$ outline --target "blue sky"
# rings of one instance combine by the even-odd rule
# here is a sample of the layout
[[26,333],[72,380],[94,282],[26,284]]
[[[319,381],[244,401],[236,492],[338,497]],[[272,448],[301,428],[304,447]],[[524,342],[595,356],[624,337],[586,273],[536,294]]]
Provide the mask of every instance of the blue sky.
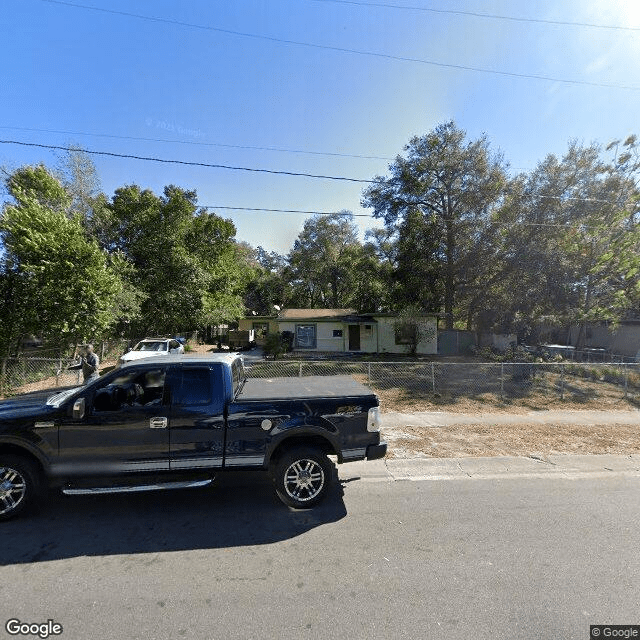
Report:
[[[562,154],[569,140],[605,143],[640,131],[640,3],[634,0],[495,1],[483,0],[247,0],[191,2],[103,0],[5,0],[0,18],[0,50],[4,61],[0,86],[0,139],[52,145],[72,144],[101,151],[187,161],[367,179],[385,174],[389,163],[413,135],[422,135],[451,118],[473,138],[486,133],[494,150],[500,150],[514,169],[531,169],[548,153]],[[230,170],[164,164],[94,156],[104,191],[110,196],[118,186],[134,183],[159,193],[167,183],[197,190],[202,205],[321,211],[351,210],[354,214],[371,214],[359,206],[364,184]],[[234,211],[218,208],[217,213],[234,221],[238,239],[287,254],[307,215]],[[0,165],[6,169],[41,162],[53,167],[57,161],[54,151],[0,144]],[[550,80],[516,77],[428,64],[423,61],[556,79]],[[559,24],[555,22],[585,23],[624,28],[602,28]],[[356,218],[362,230],[377,224],[369,218]],[[383,54],[376,57],[337,49]],[[462,15],[423,9],[467,12]],[[491,18],[469,13],[503,16]]]

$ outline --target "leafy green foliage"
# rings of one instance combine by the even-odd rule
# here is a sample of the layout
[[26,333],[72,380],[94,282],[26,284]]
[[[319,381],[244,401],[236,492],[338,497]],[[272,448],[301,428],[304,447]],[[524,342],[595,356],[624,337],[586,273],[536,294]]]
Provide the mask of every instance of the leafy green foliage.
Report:
[[360,277],[358,265],[363,256],[356,229],[350,211],[326,216],[315,216],[307,220],[288,258],[288,267],[284,274],[292,284],[292,291],[288,306],[314,308],[347,308],[355,304],[354,296]]
[[279,356],[286,352],[287,348],[286,343],[284,342],[280,333],[268,333],[264,339],[263,350],[264,354],[271,356],[275,359]]
[[637,305],[639,297],[640,239],[638,226],[634,219],[637,194],[633,181],[613,164],[603,162],[598,145],[584,147],[572,142],[561,160],[550,154],[529,176],[521,176],[512,183],[509,196],[496,218],[504,225],[498,249],[501,283],[493,288],[489,297],[503,312],[492,320],[506,330],[524,331],[542,318],[561,324],[578,323],[582,328],[578,343],[583,342],[585,322],[609,320],[616,322]]
[[5,206],[0,223],[0,230],[5,250],[0,267],[0,288],[2,292],[1,327],[1,347],[5,354],[17,348],[20,340],[26,334],[40,335],[56,343],[62,344],[100,335],[114,320],[114,303],[121,291],[121,283],[117,275],[109,266],[107,257],[94,240],[88,239],[82,226],[77,219],[68,216],[69,199],[58,181],[42,167],[25,167],[9,177],[7,186],[16,203]]
[[490,264],[480,256],[488,245],[486,230],[491,212],[501,200],[506,177],[501,157],[490,154],[486,136],[467,143],[465,133],[451,121],[437,127],[425,136],[412,138],[405,148],[406,155],[397,157],[390,167],[390,177],[376,177],[373,184],[364,191],[362,205],[373,209],[375,217],[382,218],[387,226],[395,229],[399,237],[396,267],[402,283],[398,291],[408,305],[417,303],[428,309],[444,306],[448,329],[453,327],[455,307],[462,295],[471,296],[481,289],[485,275],[483,267]]
[[140,315],[132,324],[131,330],[138,334],[173,333],[189,328],[233,320],[244,313],[242,296],[252,271],[242,251],[234,241],[235,227],[231,222],[197,207],[197,193],[168,185],[160,197],[135,185],[130,185],[117,190],[110,202],[103,198],[94,211],[93,222],[97,235],[105,249],[112,253],[117,251],[130,266],[128,281],[131,290],[140,292]]

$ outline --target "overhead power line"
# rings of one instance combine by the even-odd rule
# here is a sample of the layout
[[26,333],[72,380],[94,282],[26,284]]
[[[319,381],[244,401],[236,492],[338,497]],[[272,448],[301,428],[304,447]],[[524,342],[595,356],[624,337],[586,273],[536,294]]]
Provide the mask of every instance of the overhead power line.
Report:
[[191,141],[172,139],[127,136],[111,134],[35,128],[7,126],[0,125],[0,129],[44,133],[108,138],[112,139],[167,143],[173,143],[186,145],[236,149],[282,152],[297,154],[305,154],[319,156],[344,157],[347,158],[380,160],[393,160],[394,158],[382,156],[354,154],[341,153],[335,152],[294,149],[279,147],[269,147],[220,143]]
[[159,23],[168,24],[242,37],[280,43],[284,44],[378,58],[427,65],[436,67],[518,78],[560,83],[565,84],[631,90],[635,91],[640,90],[640,86],[624,85],[612,83],[602,83],[583,80],[568,79],[536,74],[526,74],[486,68],[454,64],[437,61],[382,53],[292,40],[245,32],[192,23],[166,18],[162,18],[68,2],[61,0],[39,0],[47,3],[124,16]]
[[47,145],[43,144],[9,140],[0,140],[0,144],[9,144],[54,150],[71,151],[80,151],[87,154],[154,162],[168,164],[172,164],[241,171],[302,177],[359,183],[372,183],[375,181],[347,177],[316,174],[297,172],[245,167],[189,161],[177,160],[135,155],[93,150],[81,148],[58,145]]
[[[335,215],[343,212],[334,211],[332,212],[307,210],[277,209],[252,207],[240,207],[207,205],[198,205],[201,209],[226,210],[245,212],[284,213],[293,214],[299,214],[325,216]],[[551,228],[572,229],[573,227],[568,224],[546,223],[512,222],[504,222],[492,221],[487,224],[494,227],[542,227]],[[364,218],[375,219],[374,214],[354,214],[349,211],[349,216]],[[585,229],[594,229],[598,227],[586,225],[580,225]],[[538,196],[543,197],[556,198],[552,196]]]
[[364,2],[353,0],[310,0],[317,2],[360,6],[369,8],[374,7],[434,13],[437,14],[447,14],[517,22],[542,24],[547,25],[581,27],[600,29],[639,32],[640,27],[634,27],[583,22],[555,20],[538,18],[529,18],[479,12],[447,9],[441,9],[425,7],[405,5],[398,5],[376,2]]
[[[246,207],[217,206],[211,205],[197,205],[205,209],[241,211],[250,212],[284,213],[291,214],[320,215],[336,215],[344,212],[339,211],[330,212],[322,211],[300,210]],[[374,216],[370,214],[354,214],[349,212],[350,216],[354,217],[373,218]]]
[[[370,180],[360,179],[343,176],[335,176],[258,168],[239,167],[227,165],[167,159],[84,149],[85,148],[56,145],[49,145],[9,140],[0,140],[0,144],[9,144],[54,150],[70,151],[78,151],[92,155],[96,155],[161,163],[224,169],[300,177],[367,184],[374,184],[378,180]],[[552,199],[564,201],[578,201],[611,204],[616,205],[617,203],[605,199],[564,196],[557,196],[535,193],[519,194],[525,198],[529,197],[545,199]],[[336,212],[322,212],[295,210],[258,209],[239,207],[218,207],[224,209],[268,211],[287,213],[299,213],[329,215]],[[516,195],[509,189],[505,189],[502,195]],[[361,217],[372,217],[361,214],[357,214]]]

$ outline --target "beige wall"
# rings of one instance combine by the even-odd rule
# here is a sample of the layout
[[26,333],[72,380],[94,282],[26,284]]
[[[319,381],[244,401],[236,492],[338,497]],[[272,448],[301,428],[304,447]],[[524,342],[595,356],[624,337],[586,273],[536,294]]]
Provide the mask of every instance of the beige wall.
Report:
[[[296,329],[296,325],[316,325],[316,346],[315,350],[319,351],[336,352],[340,352],[345,350],[345,341],[346,337],[343,322],[320,322],[311,320],[309,321],[280,321],[279,326],[280,332],[289,331],[295,335]],[[343,330],[343,337],[333,337],[333,330]],[[294,349],[296,347],[294,342]]]
[[276,319],[270,318],[252,317],[254,318],[243,318],[239,320],[239,330],[250,330],[254,328],[254,323],[269,323],[269,333],[274,333],[278,332],[278,324]]

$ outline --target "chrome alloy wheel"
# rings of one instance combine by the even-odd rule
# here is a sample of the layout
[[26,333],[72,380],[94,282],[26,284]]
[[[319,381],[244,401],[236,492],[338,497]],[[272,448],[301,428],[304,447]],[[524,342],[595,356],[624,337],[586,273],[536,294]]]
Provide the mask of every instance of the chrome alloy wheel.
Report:
[[325,484],[325,473],[320,464],[314,460],[310,459],[299,459],[292,463],[286,470],[284,480],[284,487],[288,495],[295,500],[301,502],[306,502],[312,500],[321,493]]
[[16,509],[24,499],[27,491],[27,482],[21,473],[15,469],[6,466],[0,468],[0,515],[7,514]]

